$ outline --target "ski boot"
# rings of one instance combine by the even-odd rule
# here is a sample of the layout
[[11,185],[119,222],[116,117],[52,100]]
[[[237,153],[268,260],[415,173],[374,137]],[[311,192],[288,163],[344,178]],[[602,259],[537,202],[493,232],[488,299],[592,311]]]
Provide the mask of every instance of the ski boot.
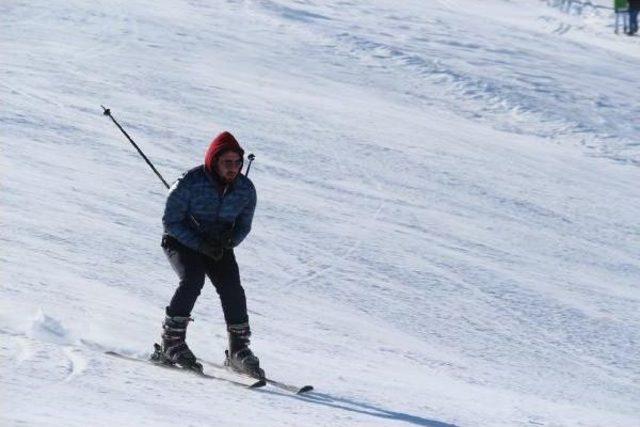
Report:
[[166,316],[163,324],[162,345],[154,344],[154,352],[151,357],[151,360],[156,363],[168,365],[177,365],[185,369],[190,369],[198,371],[202,371],[202,365],[200,364],[185,342],[186,336],[186,329],[191,318],[187,316]]
[[250,342],[249,338],[251,334],[248,322],[243,324],[228,325],[229,348],[225,352],[226,356],[225,365],[226,366],[239,373],[261,380],[265,379],[265,373],[259,366],[259,360],[248,347]]

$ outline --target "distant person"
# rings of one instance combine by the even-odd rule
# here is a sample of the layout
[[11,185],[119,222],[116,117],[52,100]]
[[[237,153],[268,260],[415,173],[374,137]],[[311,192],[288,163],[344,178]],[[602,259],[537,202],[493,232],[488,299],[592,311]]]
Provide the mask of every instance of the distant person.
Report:
[[205,276],[209,277],[219,296],[228,332],[228,346],[226,364],[235,370],[262,379],[265,373],[259,366],[259,360],[248,347],[251,334],[244,289],[241,285],[238,265],[234,253],[234,248],[240,244],[250,232],[256,204],[256,191],[250,179],[241,173],[244,151],[232,134],[224,131],[212,141],[205,155],[204,163],[190,170],[174,183],[170,190],[162,220],[164,227],[162,246],[169,262],[179,278],[179,284],[166,310],[166,316],[163,323],[162,344],[155,346],[154,361],[200,371],[202,367],[186,343],[186,330],[191,319],[191,312],[205,282]]
[[619,34],[620,21],[622,21],[622,26],[624,34],[628,33],[628,9],[629,7],[628,0],[614,0],[615,22],[615,33]]
[[628,35],[635,35],[638,31],[638,15],[640,11],[640,0],[629,0],[629,28]]

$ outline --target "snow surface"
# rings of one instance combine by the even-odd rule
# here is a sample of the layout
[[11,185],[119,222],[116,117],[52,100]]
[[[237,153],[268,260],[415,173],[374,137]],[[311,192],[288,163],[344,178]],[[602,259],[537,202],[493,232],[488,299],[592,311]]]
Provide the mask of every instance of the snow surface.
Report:
[[[614,35],[612,11],[565,1],[522,0],[360,1],[353,0],[117,1],[5,0],[0,5],[1,170],[0,417],[1,425],[378,426],[640,426],[640,101],[640,38]],[[237,251],[254,331],[253,347],[272,377],[294,384],[314,383],[317,393],[301,398],[267,388],[256,392],[103,355],[106,349],[144,356],[159,336],[163,311],[177,283],[159,245],[166,190],[100,109],[100,103],[108,106],[170,182],[199,162],[213,135],[230,129],[257,158],[250,173],[260,196],[252,233]],[[208,283],[194,311],[188,339],[197,356],[220,361],[225,344],[224,324],[216,294]]]

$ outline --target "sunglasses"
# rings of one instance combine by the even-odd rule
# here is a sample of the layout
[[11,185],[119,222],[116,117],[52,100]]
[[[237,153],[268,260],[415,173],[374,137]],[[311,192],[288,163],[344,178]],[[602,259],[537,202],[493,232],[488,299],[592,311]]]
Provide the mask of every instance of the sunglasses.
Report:
[[240,160],[223,160],[221,161],[222,165],[223,165],[228,168],[234,167],[238,167],[242,166],[243,162],[243,159],[238,159]]

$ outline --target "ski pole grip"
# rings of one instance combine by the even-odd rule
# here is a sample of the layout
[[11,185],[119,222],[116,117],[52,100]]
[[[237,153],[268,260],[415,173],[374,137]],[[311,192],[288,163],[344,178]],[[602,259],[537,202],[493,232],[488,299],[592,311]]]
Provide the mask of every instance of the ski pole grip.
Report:
[[255,155],[252,153],[251,152],[248,156],[249,163],[248,164],[247,169],[245,173],[245,176],[249,177],[248,176],[250,169],[252,163],[255,158]]

